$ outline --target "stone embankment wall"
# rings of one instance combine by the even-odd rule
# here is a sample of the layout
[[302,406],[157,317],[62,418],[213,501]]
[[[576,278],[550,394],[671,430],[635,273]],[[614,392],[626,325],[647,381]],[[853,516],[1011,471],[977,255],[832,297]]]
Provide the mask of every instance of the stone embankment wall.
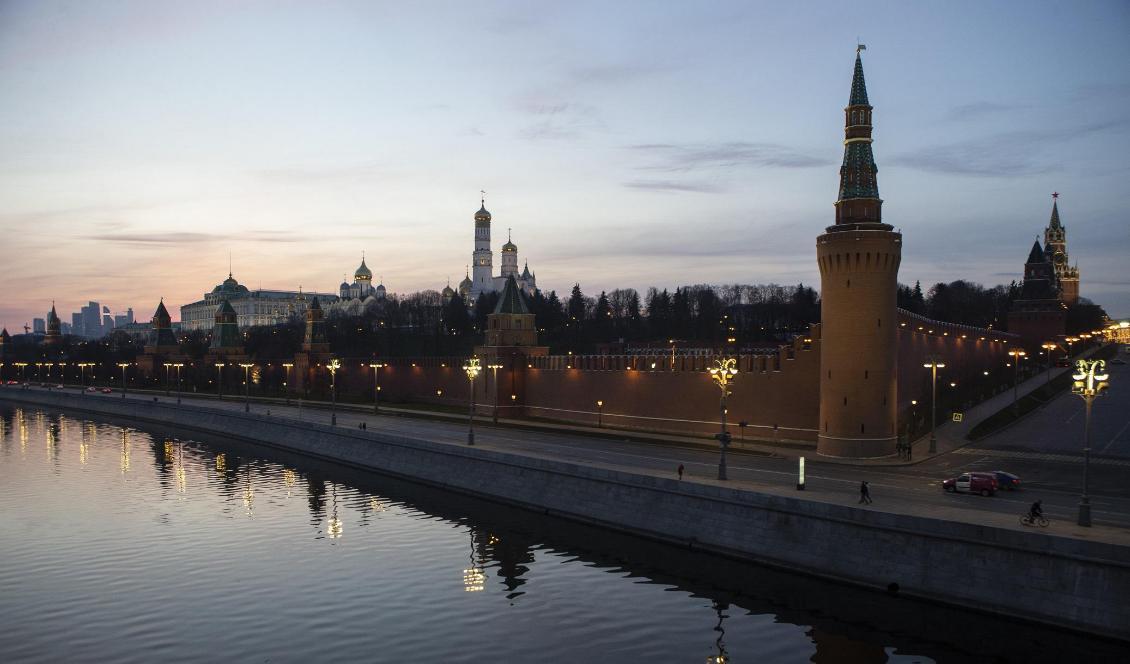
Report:
[[927,518],[879,512],[518,455],[268,417],[211,409],[7,389],[0,390],[0,401],[124,418],[175,435],[208,432],[344,463],[670,543],[876,588],[897,584],[901,592],[964,607],[1028,619],[1122,639],[1130,638],[1130,552],[1125,547]]

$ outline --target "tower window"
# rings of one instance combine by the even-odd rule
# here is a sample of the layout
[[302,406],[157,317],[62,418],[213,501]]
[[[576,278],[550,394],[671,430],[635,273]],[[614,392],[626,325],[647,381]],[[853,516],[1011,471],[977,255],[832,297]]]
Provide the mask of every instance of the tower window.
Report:
[[847,398],[846,395],[843,399],[843,405],[847,406]]
[[867,370],[865,370],[864,374],[864,378],[867,379],[869,378],[869,371]]
[[865,426],[862,422],[860,428],[860,432],[861,434],[865,433]]
[[849,278],[846,282],[846,287],[850,288],[850,280]]

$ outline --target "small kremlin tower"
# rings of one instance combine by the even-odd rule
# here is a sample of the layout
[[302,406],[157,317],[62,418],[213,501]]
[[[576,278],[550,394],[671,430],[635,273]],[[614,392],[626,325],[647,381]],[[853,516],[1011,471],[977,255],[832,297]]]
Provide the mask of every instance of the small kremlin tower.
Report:
[[901,257],[902,236],[890,225],[883,223],[872,148],[872,107],[868,99],[860,53],[862,46],[858,47],[849,103],[845,110],[845,146],[838,199],[835,204],[835,223],[816,239],[821,282],[821,352],[818,454],[841,457],[868,458],[892,455],[896,450],[897,392],[896,303],[897,275]]

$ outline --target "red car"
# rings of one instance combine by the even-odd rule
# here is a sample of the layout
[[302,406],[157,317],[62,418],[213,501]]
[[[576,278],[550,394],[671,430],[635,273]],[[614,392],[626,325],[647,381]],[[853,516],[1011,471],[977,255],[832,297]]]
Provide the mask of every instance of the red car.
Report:
[[944,491],[952,492],[978,493],[983,496],[990,496],[995,494],[1000,487],[995,474],[983,472],[966,472],[957,477],[944,480],[942,484]]
[[108,387],[103,387],[105,388],[101,388],[100,392],[104,394],[108,394],[112,393],[112,389]]

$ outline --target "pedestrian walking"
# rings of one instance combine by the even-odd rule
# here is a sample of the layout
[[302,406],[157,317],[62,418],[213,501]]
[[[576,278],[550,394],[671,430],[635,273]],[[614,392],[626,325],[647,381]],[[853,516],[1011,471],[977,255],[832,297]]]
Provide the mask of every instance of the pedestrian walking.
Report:
[[869,494],[869,483],[866,481],[862,481],[860,487],[860,497],[859,504],[871,504],[872,500]]
[[678,480],[682,480],[684,472],[684,466],[683,464],[679,464],[679,465],[677,469]]

